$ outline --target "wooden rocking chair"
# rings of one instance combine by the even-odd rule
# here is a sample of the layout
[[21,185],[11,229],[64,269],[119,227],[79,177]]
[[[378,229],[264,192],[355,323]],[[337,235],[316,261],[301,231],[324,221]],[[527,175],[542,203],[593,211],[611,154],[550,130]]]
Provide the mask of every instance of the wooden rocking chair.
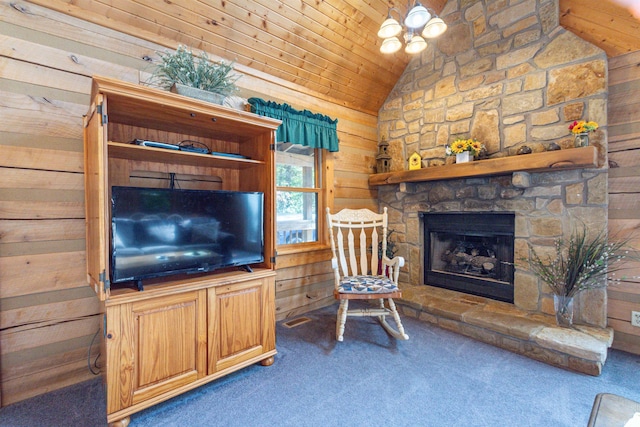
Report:
[[[329,230],[332,253],[332,268],[334,272],[335,283],[334,296],[340,301],[336,325],[336,339],[342,342],[347,316],[375,316],[387,332],[397,339],[406,340],[410,337],[405,333],[393,298],[400,298],[402,294],[397,285],[400,267],[404,266],[404,258],[397,256],[390,260],[386,255],[388,228],[388,216],[386,207],[381,215],[366,209],[344,209],[332,215],[327,207],[327,222]],[[377,300],[380,306],[353,310],[349,310],[349,300]],[[386,315],[392,315],[397,328],[392,327],[386,320]],[[386,299],[388,306],[384,306]],[[367,256],[371,256],[370,262]]]

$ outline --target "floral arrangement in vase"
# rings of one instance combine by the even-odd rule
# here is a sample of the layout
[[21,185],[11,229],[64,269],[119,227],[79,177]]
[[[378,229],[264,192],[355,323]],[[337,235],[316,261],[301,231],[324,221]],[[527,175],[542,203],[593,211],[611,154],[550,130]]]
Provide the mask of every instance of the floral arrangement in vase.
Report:
[[575,121],[569,126],[569,130],[570,130],[572,134],[576,134],[592,132],[598,129],[599,125],[593,121],[586,121],[583,120],[579,121]]
[[639,259],[635,250],[628,247],[629,238],[619,239],[609,239],[606,233],[602,231],[592,238],[588,238],[587,227],[583,226],[581,230],[574,231],[567,242],[563,239],[555,239],[555,260],[548,256],[542,258],[531,245],[531,256],[529,260],[530,270],[543,280],[553,292],[557,323],[562,326],[571,326],[573,315],[573,297],[582,291],[606,287],[611,282],[617,282],[625,278],[616,276],[616,272],[630,267],[625,266],[626,261]]
[[579,120],[581,121],[574,121],[570,126],[569,124],[569,129],[574,136],[574,143],[575,147],[589,146],[589,138],[588,136],[589,132],[594,132],[599,128],[598,123],[591,121]]
[[456,156],[456,162],[458,163],[462,161],[465,162],[469,161],[469,157],[472,158],[476,156],[484,149],[484,145],[480,142],[473,138],[467,139],[458,138],[448,145],[445,150],[447,156]]

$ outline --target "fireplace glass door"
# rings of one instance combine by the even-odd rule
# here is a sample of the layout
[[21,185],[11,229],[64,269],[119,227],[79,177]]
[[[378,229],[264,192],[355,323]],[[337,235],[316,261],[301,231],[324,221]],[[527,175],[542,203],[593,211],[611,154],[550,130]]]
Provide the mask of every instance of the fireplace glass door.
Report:
[[509,302],[513,302],[514,264],[514,213],[423,213],[424,237],[424,272],[425,284],[449,289]]

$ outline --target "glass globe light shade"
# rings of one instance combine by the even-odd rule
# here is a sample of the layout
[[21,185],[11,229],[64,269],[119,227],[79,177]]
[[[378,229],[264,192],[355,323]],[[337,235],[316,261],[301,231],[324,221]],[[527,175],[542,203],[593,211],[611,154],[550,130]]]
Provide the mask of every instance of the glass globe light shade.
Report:
[[406,46],[405,48],[405,52],[411,54],[415,54],[421,52],[427,48],[427,43],[422,37],[418,35],[414,35]]
[[446,23],[439,17],[435,17],[429,21],[422,32],[422,36],[426,38],[434,38],[439,36],[445,32],[447,28]]
[[399,24],[397,20],[389,16],[382,24],[377,34],[381,38],[385,39],[397,36],[401,32],[402,28],[400,24]]
[[380,48],[380,51],[385,54],[389,54],[397,52],[402,46],[402,44],[398,38],[396,37],[392,37],[384,40]]
[[425,7],[416,2],[415,6],[410,10],[404,22],[407,27],[412,29],[419,28],[423,26],[428,22],[431,17],[431,15]]

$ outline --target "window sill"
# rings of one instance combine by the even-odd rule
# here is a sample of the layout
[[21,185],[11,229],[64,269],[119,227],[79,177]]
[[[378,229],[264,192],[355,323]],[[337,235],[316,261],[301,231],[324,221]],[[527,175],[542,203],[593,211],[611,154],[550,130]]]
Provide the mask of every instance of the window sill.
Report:
[[305,243],[301,243],[289,245],[282,245],[276,247],[277,255],[294,255],[300,253],[304,253],[316,251],[329,250],[331,246],[315,242],[306,244]]

